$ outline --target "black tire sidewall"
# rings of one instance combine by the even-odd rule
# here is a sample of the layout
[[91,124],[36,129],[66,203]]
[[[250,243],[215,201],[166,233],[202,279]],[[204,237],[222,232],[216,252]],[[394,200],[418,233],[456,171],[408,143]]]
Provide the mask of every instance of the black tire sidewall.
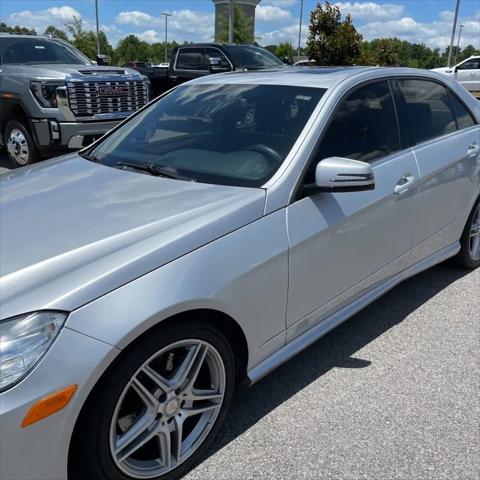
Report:
[[24,135],[28,145],[29,149],[29,158],[28,162],[24,165],[18,163],[9,155],[7,147],[7,153],[9,161],[12,167],[16,168],[32,164],[39,159],[39,153],[28,127],[21,121],[17,120],[10,120],[7,124],[5,130],[5,145],[7,145],[8,139],[12,130],[17,129],[21,131]]
[[470,253],[470,233],[477,209],[480,204],[480,196],[475,203],[473,208],[469,216],[468,221],[465,228],[461,238],[461,250],[457,258],[457,264],[464,268],[470,269],[474,269],[480,267],[480,260],[475,261],[472,257]]
[[179,478],[194,466],[203,455],[222,424],[231,402],[235,386],[235,366],[233,353],[227,341],[221,333],[206,325],[191,323],[172,328],[161,329],[146,337],[123,353],[109,370],[107,375],[89,399],[87,407],[77,421],[85,422],[78,436],[79,441],[75,447],[80,451],[74,453],[73,458],[81,459],[81,465],[69,465],[69,479],[87,478],[91,480],[132,480],[130,476],[126,475],[117,468],[110,454],[109,439],[109,433],[111,420],[117,402],[126,384],[137,370],[147,359],[166,346],[180,340],[189,339],[198,339],[206,341],[216,348],[223,360],[226,374],[226,382],[225,395],[223,403],[214,425],[203,443],[194,454],[178,467],[167,474],[157,477],[162,480],[173,480]]

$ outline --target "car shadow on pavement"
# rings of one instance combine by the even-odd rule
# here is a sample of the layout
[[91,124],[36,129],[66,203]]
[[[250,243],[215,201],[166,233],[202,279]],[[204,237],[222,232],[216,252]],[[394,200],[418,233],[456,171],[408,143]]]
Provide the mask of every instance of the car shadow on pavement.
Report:
[[352,358],[355,353],[396,325],[400,323],[412,312],[457,280],[466,275],[468,271],[454,268],[447,264],[443,264],[427,271],[399,285],[374,303],[322,338],[255,385],[237,392],[231,410],[226,419],[224,426],[205,455],[202,461],[209,457],[232,441],[274,409],[334,367],[347,368],[366,368],[372,363],[367,360]]

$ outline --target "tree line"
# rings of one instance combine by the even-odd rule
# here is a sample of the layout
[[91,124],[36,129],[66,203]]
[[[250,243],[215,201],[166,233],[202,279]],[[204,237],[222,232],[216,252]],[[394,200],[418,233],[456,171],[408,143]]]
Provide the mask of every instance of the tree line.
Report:
[[[381,38],[368,41],[355,29],[350,14],[343,17],[339,7],[327,1],[316,5],[310,15],[309,33],[306,47],[301,49],[300,54],[313,60],[319,65],[363,65],[402,66],[429,69],[447,65],[448,48],[443,51],[437,48],[433,49],[422,43],[413,43],[395,38]],[[159,42],[151,44],[133,35],[129,35],[120,40],[115,48],[108,42],[107,36],[102,30],[99,35],[99,40],[101,53],[107,56],[112,65],[121,65],[130,61],[142,61],[154,63],[164,62],[165,42]],[[54,26],[50,26],[42,33],[68,41],[90,58],[95,60],[97,51],[95,32],[85,29],[81,19],[76,18],[62,30]],[[234,29],[234,43],[253,43],[254,39],[250,38],[251,26],[240,11],[236,11]],[[265,46],[280,58],[292,62],[297,56],[297,51],[290,42]],[[469,45],[463,49],[454,47],[453,56],[457,63],[472,55],[480,55],[480,51]],[[19,26],[10,26],[0,22],[0,32],[36,34],[34,30]],[[221,41],[226,42],[228,38],[227,19],[220,19],[224,26]],[[174,41],[167,43],[167,55],[169,59],[173,51],[179,44]]]

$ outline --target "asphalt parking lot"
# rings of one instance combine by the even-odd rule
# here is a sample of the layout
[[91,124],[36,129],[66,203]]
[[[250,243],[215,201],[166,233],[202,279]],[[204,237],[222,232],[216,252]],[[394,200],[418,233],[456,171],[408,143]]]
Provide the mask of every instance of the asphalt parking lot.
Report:
[[[222,433],[210,449],[203,462],[187,476],[185,480],[311,479],[366,480],[479,480],[480,473],[480,270],[469,273],[444,264],[405,282],[250,389],[239,392]],[[5,171],[5,153],[0,151],[0,173]]]

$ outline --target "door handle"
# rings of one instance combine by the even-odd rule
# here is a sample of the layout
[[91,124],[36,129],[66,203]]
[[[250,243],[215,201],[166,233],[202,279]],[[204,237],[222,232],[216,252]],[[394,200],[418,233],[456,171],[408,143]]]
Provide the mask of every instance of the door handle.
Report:
[[467,156],[474,156],[480,153],[480,147],[478,144],[474,143],[473,143],[468,147],[467,152]]
[[414,176],[410,174],[407,174],[400,178],[400,179],[395,187],[394,192],[396,194],[402,194],[408,191],[415,181],[416,180],[415,176]]

